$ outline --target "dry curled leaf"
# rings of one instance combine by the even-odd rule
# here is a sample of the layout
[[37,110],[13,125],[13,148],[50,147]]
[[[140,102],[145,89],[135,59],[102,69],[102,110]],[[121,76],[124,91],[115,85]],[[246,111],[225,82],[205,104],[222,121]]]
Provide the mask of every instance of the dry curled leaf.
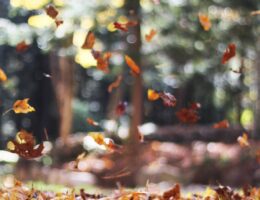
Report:
[[148,89],[147,94],[148,100],[153,101],[158,100],[160,98],[160,94],[157,92],[151,89]]
[[22,52],[26,51],[29,47],[29,45],[24,41],[21,42],[16,45],[16,51],[18,52]]
[[173,97],[175,96],[169,93],[163,92],[159,94],[161,99],[163,100],[164,105],[169,107],[173,107],[175,106],[177,101],[175,97]]
[[121,83],[123,78],[122,75],[119,75],[115,81],[111,83],[108,87],[108,92],[111,93],[113,89],[119,87],[119,86]]
[[3,82],[7,81],[7,77],[4,71],[0,68],[0,83]]
[[129,21],[126,23],[115,22],[113,23],[114,27],[115,28],[124,32],[127,32],[129,27],[133,26],[137,26],[135,25],[139,24],[135,21]]
[[88,124],[92,125],[93,126],[98,126],[99,124],[99,123],[95,121],[91,118],[87,118],[86,120]]
[[248,147],[250,145],[248,140],[248,136],[247,133],[243,133],[243,135],[238,137],[237,140],[241,147]]
[[199,13],[198,15],[200,23],[205,31],[206,31],[210,30],[211,26],[211,23],[209,17],[206,15]]
[[157,31],[153,29],[151,29],[149,33],[145,35],[145,39],[147,42],[151,42],[151,41],[157,33]]
[[224,64],[229,60],[236,55],[236,45],[234,43],[230,43],[226,49],[222,57],[222,59],[221,63]]
[[230,125],[228,121],[229,120],[224,119],[226,120],[223,120],[214,124],[213,127],[213,128],[217,129],[222,128],[228,128]]
[[29,98],[26,98],[26,99],[14,101],[16,102],[13,104],[13,108],[12,108],[13,110],[16,114],[21,113],[25,113],[34,112],[35,110],[35,108],[29,105],[28,100],[29,102]]
[[53,19],[57,19],[55,18],[57,17],[59,13],[55,7],[51,5],[50,5],[48,6],[47,6],[45,10],[47,15]]
[[101,56],[101,52],[93,50],[92,49],[92,53],[93,57],[97,60],[97,69],[98,69],[104,72],[104,73],[108,73],[109,71],[109,67],[108,69],[109,63],[109,61],[112,55],[111,52],[107,52],[102,55]]
[[36,145],[35,140],[32,134],[24,130],[22,130],[16,134],[16,139],[7,143],[7,149],[11,152],[16,153],[20,156],[26,159],[31,159],[39,157],[43,155],[43,151],[44,147],[43,143]]
[[94,45],[95,41],[95,36],[93,32],[91,31],[89,31],[82,46],[80,47],[83,49],[92,49]]
[[139,67],[132,58],[131,58],[127,55],[125,55],[125,60],[127,64],[130,68],[133,75],[139,75],[141,71]]

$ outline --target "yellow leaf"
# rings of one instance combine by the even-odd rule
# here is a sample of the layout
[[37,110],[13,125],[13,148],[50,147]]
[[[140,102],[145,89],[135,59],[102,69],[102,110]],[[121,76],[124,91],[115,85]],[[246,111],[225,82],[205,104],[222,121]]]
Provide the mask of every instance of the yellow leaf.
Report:
[[0,82],[4,82],[7,81],[7,77],[4,71],[0,68]]
[[28,98],[21,100],[17,100],[13,105],[13,110],[16,114],[21,113],[25,113],[34,112],[35,110],[35,108],[29,105],[28,100],[29,102],[29,98]]
[[148,89],[147,93],[148,99],[148,100],[153,101],[157,100],[157,98],[158,100],[160,96],[159,93],[158,93],[155,91],[151,89]]

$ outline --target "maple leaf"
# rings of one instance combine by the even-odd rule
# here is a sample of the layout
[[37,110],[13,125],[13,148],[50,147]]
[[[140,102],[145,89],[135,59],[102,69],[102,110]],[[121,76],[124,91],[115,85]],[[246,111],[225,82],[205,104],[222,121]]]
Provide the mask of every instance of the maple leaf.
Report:
[[43,155],[43,151],[44,147],[43,143],[36,145],[34,137],[31,134],[24,130],[22,130],[16,134],[16,139],[7,143],[7,148],[10,152],[15,153],[22,157],[26,159],[31,159],[39,157]]
[[82,46],[80,47],[83,49],[92,49],[94,45],[95,41],[95,36],[93,32],[91,31],[89,31]]
[[163,199],[167,200],[174,199],[179,200],[181,199],[181,195],[180,186],[179,184],[175,184],[175,186],[171,189],[167,191],[166,190],[163,194]]
[[145,39],[147,42],[151,42],[151,41],[157,33],[157,31],[153,29],[151,29],[149,33],[145,35]]
[[16,45],[16,51],[18,52],[22,52],[26,51],[29,47],[29,45],[24,41],[21,42]]
[[175,97],[171,94],[169,93],[163,92],[159,94],[161,99],[163,100],[164,105],[169,107],[173,107],[175,106],[177,101]]
[[0,83],[3,82],[7,81],[7,77],[4,71],[0,68]]
[[200,108],[200,104],[198,103],[193,103],[187,108],[183,108],[176,113],[176,115],[180,122],[185,123],[196,123],[200,118],[198,114],[198,109]]
[[210,20],[208,16],[200,13],[198,15],[200,23],[205,31],[209,31],[209,30],[211,27],[212,26]]
[[134,60],[127,55],[125,55],[125,60],[128,66],[130,67],[132,74],[137,75],[139,75],[141,71],[139,67],[134,61]]
[[104,73],[108,73],[109,71],[109,67],[108,69],[109,63],[109,61],[112,55],[112,53],[111,52],[107,52],[102,55],[101,56],[101,52],[99,51],[92,50],[92,54],[95,60],[96,58],[97,62],[97,69],[98,69],[104,72]]
[[16,114],[21,113],[25,113],[34,112],[35,110],[35,108],[29,105],[28,100],[29,102],[29,98],[26,98],[26,99],[14,101],[16,102],[13,104],[13,108],[12,108],[13,110]]
[[238,137],[237,140],[241,147],[249,147],[249,145],[250,145],[248,141],[248,137],[247,133],[243,133],[243,135]]
[[122,75],[119,75],[115,81],[111,83],[108,87],[108,92],[111,93],[113,89],[119,87],[119,86],[121,83],[123,78]]
[[213,127],[214,128],[216,129],[221,128],[228,128],[230,126],[228,120],[224,119],[226,120],[223,120],[219,122],[214,124]]
[[230,43],[226,49],[222,57],[222,59],[221,63],[224,64],[230,59],[236,55],[236,45],[234,43]]

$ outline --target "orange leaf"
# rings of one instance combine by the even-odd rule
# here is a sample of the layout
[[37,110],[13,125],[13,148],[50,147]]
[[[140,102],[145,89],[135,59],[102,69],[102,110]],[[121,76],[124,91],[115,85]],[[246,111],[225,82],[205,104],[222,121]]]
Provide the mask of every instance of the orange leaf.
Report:
[[214,124],[213,127],[214,128],[216,129],[221,128],[228,128],[230,126],[228,120],[223,120],[219,122]]
[[200,23],[205,31],[208,31],[211,27],[211,23],[209,17],[206,15],[199,13],[199,19]]
[[115,81],[111,83],[108,87],[108,92],[111,93],[113,89],[119,87],[119,86],[121,83],[123,78],[122,75],[119,75]]
[[139,66],[134,62],[134,60],[127,55],[125,55],[125,60],[127,64],[130,68],[132,73],[135,75],[139,75],[141,71],[140,70]]
[[26,51],[29,47],[29,45],[25,43],[27,42],[23,41],[21,42],[16,45],[16,51],[18,52],[22,52]]
[[101,52],[99,51],[92,50],[92,54],[93,56],[97,61],[97,69],[98,69],[104,72],[104,73],[108,73],[109,71],[109,67],[108,69],[109,63],[109,59],[110,59],[112,55],[111,52],[107,52],[102,55],[104,56],[101,56]]
[[153,101],[154,101],[160,98],[159,92],[158,94],[156,91],[155,91],[151,89],[148,89],[147,94],[148,100]]
[[45,10],[46,10],[46,14],[53,19],[55,19],[58,15],[59,13],[54,6],[50,5],[48,6],[47,6]]
[[237,140],[241,147],[248,147],[250,145],[248,141],[248,135],[245,133],[243,133],[243,135],[238,137]]
[[7,149],[12,152],[15,153],[16,153],[20,156],[26,159],[31,159],[36,158],[40,156],[42,156],[44,147],[43,143],[40,144],[35,146],[35,140],[32,134],[31,134],[24,130],[22,130],[16,134],[16,139],[7,143]]
[[153,29],[151,29],[149,33],[145,35],[145,38],[147,42],[151,42],[151,41],[157,33],[157,31]]
[[176,115],[180,122],[185,123],[196,123],[200,118],[198,114],[198,109],[200,108],[200,104],[198,103],[193,103],[187,108],[183,108],[176,113]]
[[88,124],[92,125],[93,126],[98,126],[99,124],[99,123],[95,121],[91,118],[87,118],[86,120]]
[[83,44],[81,48],[84,49],[92,49],[94,45],[95,41],[95,36],[93,32],[91,31],[89,31]]
[[19,113],[27,113],[35,111],[35,108],[31,106],[28,104],[29,98],[26,98],[26,99],[14,101],[16,102],[13,105],[13,110],[16,114]]
[[179,184],[175,184],[175,186],[171,189],[163,193],[163,199],[167,200],[174,199],[179,200],[181,199],[181,195],[180,186]]
[[249,14],[253,16],[256,15],[260,15],[260,10],[255,10],[257,11],[253,11]]
[[0,68],[0,82],[4,82],[7,81],[7,77],[4,71]]
[[59,19],[55,19],[55,23],[57,27],[64,23],[64,21]]
[[224,64],[230,59],[236,55],[236,45],[232,43],[230,43],[226,49],[222,57],[222,59],[221,63]]
[[97,144],[101,145],[105,145],[105,141],[104,138],[105,140],[104,136],[100,133],[90,133],[89,136],[91,136]]

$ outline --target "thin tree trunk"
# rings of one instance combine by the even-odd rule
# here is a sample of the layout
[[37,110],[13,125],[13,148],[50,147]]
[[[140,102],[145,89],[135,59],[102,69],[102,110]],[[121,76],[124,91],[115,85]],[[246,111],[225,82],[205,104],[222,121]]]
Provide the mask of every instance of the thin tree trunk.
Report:
[[255,102],[254,117],[254,136],[257,138],[259,138],[260,132],[260,38],[258,38],[256,45],[256,52],[255,69],[255,76],[257,92],[257,98]]
[[[129,181],[131,185],[136,185],[136,179],[138,171],[138,165],[136,165],[138,162],[138,152],[140,151],[139,142],[138,126],[142,123],[143,103],[143,98],[142,77],[141,75],[134,78],[134,82],[131,89],[132,89],[131,94],[132,113],[130,125],[130,135],[128,143],[128,166],[131,171],[131,176]],[[134,59],[134,60],[141,68],[141,55],[140,51],[141,47],[141,25],[140,27],[141,21],[140,4],[139,0],[128,0],[126,2],[125,9],[127,14],[132,13],[132,18],[129,20],[134,20],[138,22],[138,25],[131,28],[129,35],[131,34],[137,41],[134,43],[127,43],[127,48],[129,56]]]
[[51,59],[58,59],[58,62],[52,62],[51,71],[52,69],[52,78],[55,91],[56,95],[59,113],[60,119],[59,134],[63,141],[65,143],[71,131],[72,117],[72,109],[73,87],[73,83],[74,65],[70,58],[64,57],[57,57]]

